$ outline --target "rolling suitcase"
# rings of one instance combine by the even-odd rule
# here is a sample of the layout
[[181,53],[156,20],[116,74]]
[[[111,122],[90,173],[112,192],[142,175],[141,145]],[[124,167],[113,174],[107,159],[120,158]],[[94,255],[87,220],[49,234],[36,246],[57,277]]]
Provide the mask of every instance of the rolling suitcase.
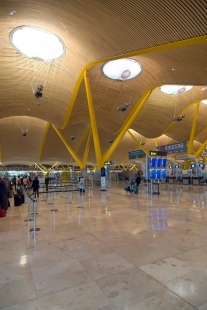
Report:
[[21,196],[17,195],[14,195],[14,206],[20,206],[22,202],[22,200]]
[[24,194],[20,194],[22,201],[22,205],[25,201],[25,197]]

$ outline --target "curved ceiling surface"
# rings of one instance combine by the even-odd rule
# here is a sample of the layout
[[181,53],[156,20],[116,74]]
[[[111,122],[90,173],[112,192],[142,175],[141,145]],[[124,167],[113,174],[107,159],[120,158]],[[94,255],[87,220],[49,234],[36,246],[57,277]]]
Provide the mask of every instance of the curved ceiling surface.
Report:
[[[88,129],[91,125],[84,82],[82,74],[84,68],[88,68],[88,74],[102,154],[111,146],[109,140],[115,139],[142,95],[153,87],[153,91],[129,128],[135,131],[138,140],[148,138],[145,147],[149,149],[155,146],[154,138],[158,137],[159,144],[169,143],[164,141],[180,141],[189,140],[197,102],[207,98],[207,40],[206,17],[207,9],[205,0],[179,1],[175,4],[174,0],[165,1],[143,0],[87,0],[83,1],[47,0],[42,1],[32,0],[1,0],[0,7],[0,132],[1,161],[5,163],[18,162],[30,163],[40,161],[46,163],[58,162],[71,163],[71,155],[50,124],[54,124],[60,131],[62,135],[82,160],[87,140]],[[57,35],[65,44],[66,52],[62,58],[49,62],[37,61],[22,55],[10,44],[9,35],[13,29],[22,25],[40,27]],[[105,78],[101,69],[105,59],[129,57],[139,61],[143,69],[140,75],[132,80],[118,81]],[[122,163],[130,150],[137,149],[137,145],[127,132],[111,158]],[[195,140],[202,144],[207,138],[206,123],[207,105],[200,104],[195,135]],[[190,91],[172,96],[160,92],[159,87],[166,84],[195,85]],[[93,140],[91,141],[88,162],[96,162]],[[34,94],[38,85],[44,85],[43,96],[38,100]],[[181,113],[186,113],[182,122],[172,124],[172,117]],[[127,110],[123,112],[117,110],[127,102],[129,103]],[[29,127],[26,138],[22,136],[23,127]],[[69,139],[74,135],[75,140]]]

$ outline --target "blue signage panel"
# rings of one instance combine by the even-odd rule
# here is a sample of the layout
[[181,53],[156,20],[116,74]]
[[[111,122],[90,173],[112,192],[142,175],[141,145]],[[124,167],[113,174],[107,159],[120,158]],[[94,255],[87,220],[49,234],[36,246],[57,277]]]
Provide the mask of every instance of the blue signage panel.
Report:
[[142,150],[135,150],[137,151],[132,151],[128,153],[129,159],[131,159],[142,158],[146,156],[145,152]]
[[181,142],[165,145],[159,146],[159,151],[163,151],[167,153],[168,154],[176,153],[187,152],[187,141],[183,142]]

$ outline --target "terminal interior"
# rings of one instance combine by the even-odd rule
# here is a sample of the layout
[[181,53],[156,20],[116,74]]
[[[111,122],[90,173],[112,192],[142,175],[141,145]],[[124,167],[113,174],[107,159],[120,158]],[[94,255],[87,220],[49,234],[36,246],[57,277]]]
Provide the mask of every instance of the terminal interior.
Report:
[[[98,0],[42,0],[1,0],[0,8],[0,177],[11,181],[10,207],[6,216],[0,218],[0,309],[7,310],[163,310],[207,310],[207,140],[207,29],[206,24],[207,6],[205,0],[168,1]],[[12,184],[13,177],[39,179],[39,197],[33,194],[33,187]],[[15,203],[15,196],[23,196],[20,206]],[[141,178],[140,186],[136,186],[137,173]],[[48,189],[45,181],[49,177]]]

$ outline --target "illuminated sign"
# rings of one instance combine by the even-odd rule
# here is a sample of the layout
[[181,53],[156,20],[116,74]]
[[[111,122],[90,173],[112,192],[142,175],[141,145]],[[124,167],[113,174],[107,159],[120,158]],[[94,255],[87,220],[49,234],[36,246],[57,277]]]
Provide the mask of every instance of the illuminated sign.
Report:
[[104,165],[111,165],[112,163],[112,161],[108,161],[104,162]]
[[145,152],[142,150],[135,150],[137,151],[132,151],[128,153],[129,159],[131,159],[142,158],[146,156]]
[[184,154],[183,155],[179,155],[175,157],[178,159],[191,159],[191,160],[196,157],[194,155]]
[[160,146],[159,147],[159,151],[164,151],[168,153],[166,154],[178,153],[183,152],[187,152],[187,142],[185,141],[186,142],[182,142],[171,144]]
[[168,154],[166,152],[160,151],[149,151],[149,155],[152,156],[165,156]]

